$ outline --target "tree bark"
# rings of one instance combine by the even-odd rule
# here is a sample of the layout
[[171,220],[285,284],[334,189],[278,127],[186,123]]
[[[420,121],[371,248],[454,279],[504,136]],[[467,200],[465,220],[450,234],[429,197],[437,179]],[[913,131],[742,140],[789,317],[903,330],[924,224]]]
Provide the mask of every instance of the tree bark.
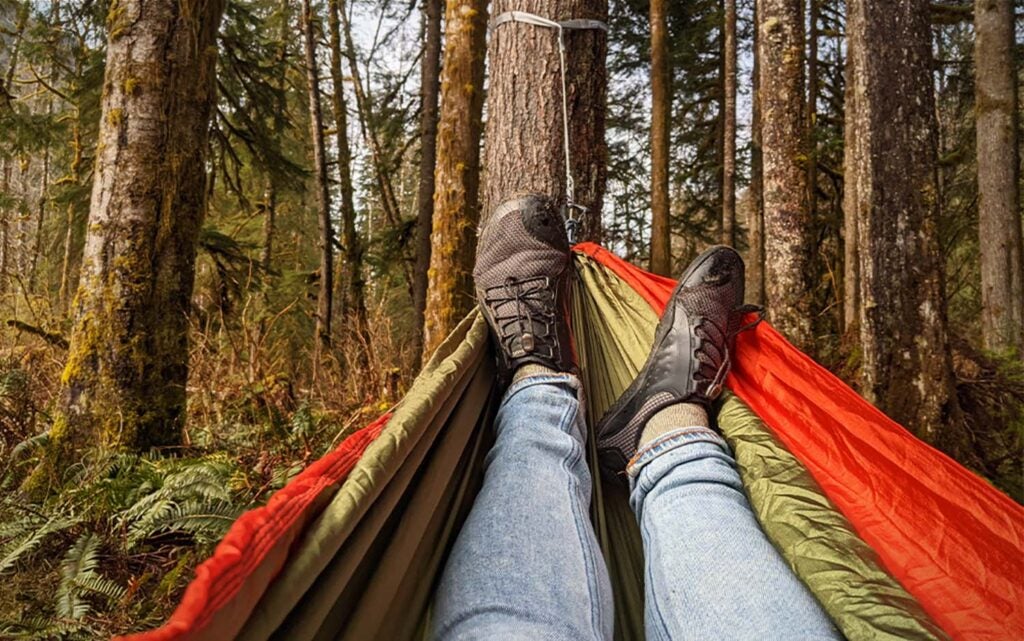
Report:
[[432,242],[425,314],[423,355],[430,355],[473,306],[472,271],[475,254],[476,229],[479,218],[479,165],[487,22],[487,0],[448,0],[446,12],[445,48],[443,74],[441,81],[441,111],[437,142],[438,149]]
[[731,246],[736,246],[736,131],[737,125],[736,106],[737,84],[737,33],[736,0],[724,0],[723,51],[723,148],[722,169],[723,173],[722,188],[722,243]]
[[804,58],[804,30],[802,0],[759,0],[759,28],[761,119],[763,145],[765,272],[766,302],[770,318],[788,338],[807,352],[811,349],[809,266],[811,253],[807,204],[807,150],[803,68]]
[[[423,0],[424,45],[421,62],[421,95],[419,180],[417,198],[417,219],[415,243],[416,254],[413,285],[414,337],[413,348],[418,367],[423,355],[425,313],[428,283],[428,271],[431,261],[431,238],[434,210],[435,173],[438,123],[438,99],[440,87],[441,21],[442,0]],[[482,85],[475,85],[476,93],[483,94]],[[485,54],[482,46],[478,49],[481,61]],[[480,157],[477,150],[474,157]],[[470,128],[474,123],[467,123]]]
[[856,331],[859,326],[861,313],[858,239],[859,239],[857,202],[858,198],[858,166],[856,160],[857,142],[854,136],[856,128],[851,124],[856,117],[857,111],[857,95],[854,89],[855,81],[854,57],[848,55],[845,64],[846,82],[844,100],[844,110],[846,121],[844,132],[843,208],[844,226],[844,331],[848,333]]
[[650,0],[651,66],[650,76],[652,97],[651,118],[651,213],[650,270],[654,273],[667,276],[671,275],[672,269],[670,219],[669,178],[669,157],[671,96],[667,25],[666,0]]
[[366,343],[368,330],[362,266],[363,260],[363,245],[356,228],[356,216],[351,166],[352,158],[348,132],[348,107],[346,102],[341,62],[342,57],[340,19],[341,6],[338,0],[329,0],[329,23],[331,50],[331,71],[334,88],[332,104],[335,118],[337,157],[341,202],[342,238],[343,256],[341,278],[344,288],[342,299],[343,315],[354,327],[354,336],[362,343]]
[[122,0],[111,8],[102,108],[88,229],[67,362],[61,380],[61,398],[50,435],[48,455],[27,486],[38,488],[94,448],[124,448],[138,451],[179,444],[184,420],[188,366],[188,316],[193,285],[197,238],[206,209],[205,169],[210,113],[215,93],[216,39],[224,3],[210,0]]
[[751,167],[750,194],[749,249],[747,265],[748,282],[747,293],[748,297],[754,304],[763,305],[765,300],[764,264],[764,195],[762,139],[762,118],[760,81],[759,20],[760,4],[761,0],[755,0],[754,9],[752,89],[751,142]]
[[[290,0],[281,0],[278,9],[280,22],[275,63],[280,74],[276,84],[275,111],[272,117],[273,129],[279,141],[283,137],[287,121],[287,70],[288,40],[291,30],[289,6]],[[265,298],[269,291],[269,281],[273,268],[273,254],[278,208],[278,194],[279,190],[278,179],[264,160],[265,199],[264,212],[263,241],[260,257],[260,264],[265,278],[263,291]]]
[[[20,51],[31,5],[27,2],[19,6],[13,36],[14,41],[11,50],[1,89],[3,90],[3,99],[8,102],[14,99],[14,76],[17,69]],[[9,285],[10,255],[11,244],[10,240],[11,208],[3,207],[0,211],[0,294],[5,293]],[[12,168],[8,158],[4,158],[0,173],[0,193],[6,195],[10,193],[10,179]]]
[[1013,3],[1009,0],[976,0],[974,13],[975,29],[975,81],[979,227],[982,297],[982,334],[985,348],[998,351],[1013,349],[1024,354],[1024,262],[1022,258],[1022,235],[1020,214],[1017,91],[1013,57],[1014,37]]
[[[0,295],[6,293],[9,284],[10,254],[11,245],[10,240],[10,219],[11,209],[4,206],[0,211]],[[4,158],[0,167],[0,193],[6,195],[10,193],[10,178],[12,169],[8,159]]]
[[[565,176],[562,125],[562,96],[559,66],[557,30],[518,23],[508,23],[495,29],[489,43],[490,76],[485,143],[484,215],[505,200],[526,192],[537,192],[558,197],[565,193]],[[580,231],[580,240],[601,240],[600,217],[607,173],[607,150],[605,139],[607,76],[605,61],[607,50],[607,34],[600,30],[566,30],[567,97],[576,203],[586,208]],[[607,21],[607,0],[494,0],[492,12],[495,16],[510,10],[527,11],[553,20],[592,19]]]
[[[66,208],[65,225],[65,233],[61,271],[61,278],[58,296],[58,302],[62,311],[66,314],[70,313],[71,267],[73,248],[74,214],[74,204],[69,202]],[[81,179],[80,172],[83,160],[81,131],[82,127],[82,117],[80,108],[75,104],[75,115],[72,127],[72,146],[73,154],[70,169],[70,174],[77,186]]]
[[805,164],[807,175],[806,183],[807,187],[807,203],[808,221],[814,221],[818,219],[817,210],[817,195],[818,165],[816,128],[817,124],[817,102],[819,91],[819,68],[818,55],[819,47],[818,38],[819,4],[821,0],[808,0],[807,65],[807,101],[805,113],[806,117],[807,139],[807,157]]
[[320,254],[313,371],[314,377],[318,373],[322,351],[331,345],[331,334],[333,286],[333,230],[330,217],[330,197],[320,98],[319,75],[316,56],[316,37],[310,0],[303,0],[302,5],[303,12],[302,21],[305,46],[305,61],[310,119],[310,123],[316,193]]
[[846,116],[854,149],[850,155],[856,174],[855,194],[860,268],[862,381],[862,393],[895,420],[915,431],[920,437],[952,453],[957,451],[956,429],[952,427],[959,415],[947,337],[943,262],[938,240],[937,165],[937,130],[932,81],[931,35],[926,0],[908,0],[894,4],[870,0],[850,0],[847,30],[856,108]]

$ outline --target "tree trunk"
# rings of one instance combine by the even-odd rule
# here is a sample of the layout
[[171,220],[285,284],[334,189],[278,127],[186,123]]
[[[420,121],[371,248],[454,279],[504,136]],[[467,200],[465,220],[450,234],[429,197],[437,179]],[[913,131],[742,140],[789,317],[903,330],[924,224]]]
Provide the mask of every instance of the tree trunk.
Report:
[[[389,170],[385,163],[384,151],[376,130],[371,124],[372,120],[371,107],[372,101],[363,85],[346,9],[345,0],[338,0],[339,4],[338,14],[341,20],[342,31],[345,41],[345,52],[348,59],[356,102],[356,106],[361,132],[364,140],[370,149],[370,155],[383,213],[390,226],[395,227],[401,224],[401,213]],[[412,263],[403,256],[401,261],[411,298],[413,293],[413,284],[415,280]],[[372,221],[372,216],[367,217]]]
[[959,416],[947,336],[943,277],[944,267],[937,234],[937,125],[933,98],[931,38],[927,0],[909,0],[894,4],[868,0],[850,0],[847,30],[856,110],[846,118],[855,149],[850,155],[856,174],[855,196],[860,261],[862,393],[882,410],[929,442],[955,453],[955,429],[945,430]]
[[[13,35],[14,42],[12,46],[7,68],[4,73],[2,89],[2,98],[9,103],[15,96],[14,91],[14,77],[18,64],[18,59],[31,5],[26,1],[17,9],[17,20]],[[0,294],[5,293],[9,284],[10,256],[10,227],[12,210],[8,207],[2,207],[0,211]],[[10,178],[12,169],[9,158],[4,158],[0,173],[0,194],[7,196],[10,192]]]
[[762,119],[760,81],[759,20],[758,20],[760,0],[755,0],[754,9],[752,89],[751,132],[751,176],[749,190],[750,205],[749,238],[749,250],[747,264],[748,283],[747,296],[752,303],[763,306],[765,298],[764,265],[764,198],[762,136]]
[[807,174],[805,166],[807,151],[803,68],[804,56],[804,30],[802,0],[760,0],[759,28],[761,119],[763,150],[766,302],[770,318],[788,338],[806,351],[811,349],[810,290],[807,280],[811,253],[807,204]]
[[[416,253],[413,285],[414,337],[414,352],[417,364],[422,360],[425,328],[424,324],[431,251],[431,238],[434,210],[435,173],[438,120],[438,99],[440,83],[441,21],[442,0],[423,0],[424,45],[421,63],[420,157],[415,246]],[[482,85],[474,85],[476,94],[483,95]],[[481,62],[485,53],[482,45],[478,51]],[[468,128],[478,126],[470,121]],[[479,153],[475,150],[474,157],[478,159]]]
[[[520,23],[507,23],[495,29],[489,43],[490,76],[485,143],[484,215],[504,200],[526,192],[536,192],[559,197],[565,193],[565,170],[562,127],[562,101],[557,30]],[[586,208],[579,240],[600,240],[601,229],[600,217],[607,173],[607,150],[605,139],[607,76],[605,62],[608,35],[602,30],[566,30],[567,97],[573,174],[575,179],[575,202]],[[592,19],[607,21],[607,0],[494,0],[492,12],[495,16],[510,10],[527,11],[553,20]]]
[[[43,243],[43,230],[46,216],[49,186],[50,162],[50,145],[48,141],[44,148],[39,197],[37,208],[36,223],[29,273],[28,289],[34,292],[38,273],[38,265]],[[51,4],[49,21],[51,29],[60,23],[60,0],[54,0]],[[53,116],[53,95],[48,95],[46,99],[46,107],[47,121]],[[55,76],[57,66],[55,61],[51,61],[49,72],[51,79]]]
[[[5,206],[0,211],[0,295],[6,293],[9,284],[10,242],[10,221],[11,209]],[[0,167],[0,193],[6,196],[10,193],[10,184],[11,168],[9,159],[4,158]]]
[[67,363],[61,379],[61,398],[50,435],[49,454],[27,485],[37,489],[93,448],[124,448],[136,451],[180,444],[185,412],[188,348],[187,320],[193,286],[197,239],[206,209],[205,169],[210,113],[215,93],[216,39],[224,3],[210,0],[121,0],[111,11],[102,108],[87,235]]
[[736,0],[725,0],[723,34],[723,138],[722,147],[723,151],[722,166],[723,175],[722,186],[722,243],[731,246],[736,246],[736,130],[737,126],[736,107],[737,83],[737,33]]
[[342,56],[339,0],[329,0],[329,22],[331,49],[331,71],[334,90],[332,103],[335,119],[337,154],[341,202],[343,260],[341,278],[344,288],[342,299],[343,315],[354,327],[354,336],[362,343],[366,343],[368,330],[362,270],[363,254],[362,241],[357,232],[351,164],[351,150],[348,135],[348,107],[346,103],[341,63]]
[[[291,30],[289,15],[289,0],[281,0],[278,9],[280,24],[275,62],[280,76],[276,84],[275,111],[272,117],[273,129],[278,141],[283,138],[287,121],[287,94],[288,40]],[[261,249],[260,264],[265,278],[263,292],[265,297],[269,292],[269,280],[273,267],[273,252],[278,210],[278,180],[269,166],[264,161],[265,201],[263,236],[263,244]]]
[[854,57],[848,55],[845,64],[846,82],[844,100],[844,109],[846,120],[844,131],[843,209],[844,227],[844,332],[851,333],[859,327],[861,310],[860,295],[858,239],[858,174],[857,170],[855,128],[851,124],[857,113],[857,95],[854,90],[854,80],[856,73],[854,69]]
[[671,87],[668,51],[666,0],[650,0],[651,68],[650,76],[652,97],[651,118],[651,200],[652,213],[650,251],[650,269],[653,273],[669,276],[672,271],[669,184],[669,166]]
[[975,76],[979,230],[982,296],[982,331],[985,348],[992,350],[1024,349],[1024,262],[1022,258],[1022,234],[1020,212],[1019,177],[1017,91],[1013,57],[1014,37],[1013,4],[1010,0],[976,0],[974,13],[975,29]]
[[315,377],[318,373],[322,351],[331,345],[331,334],[333,286],[333,230],[330,218],[330,198],[320,99],[319,76],[316,54],[316,37],[310,0],[302,0],[303,13],[302,22],[305,45],[305,59],[315,182],[317,198],[317,213],[320,249],[320,255],[313,369]]
[[818,57],[819,45],[818,40],[819,0],[808,0],[808,19],[807,50],[808,54],[807,63],[807,99],[805,112],[807,133],[807,157],[805,163],[807,175],[806,183],[807,189],[807,203],[808,221],[814,221],[818,219],[817,210],[817,188],[818,170],[816,129],[817,123],[817,102],[819,91],[819,68]]
[[425,317],[423,355],[430,355],[473,306],[472,271],[475,253],[476,230],[479,219],[479,162],[487,22],[487,0],[448,0],[447,7],[440,124],[437,139],[438,158],[435,176],[436,180],[435,203]]

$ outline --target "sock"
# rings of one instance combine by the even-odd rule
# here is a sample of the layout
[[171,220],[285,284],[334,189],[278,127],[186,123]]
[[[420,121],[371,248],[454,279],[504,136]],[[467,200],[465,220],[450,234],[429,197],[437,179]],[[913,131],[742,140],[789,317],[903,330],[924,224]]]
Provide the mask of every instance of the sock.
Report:
[[512,382],[513,384],[524,378],[540,375],[551,375],[558,374],[557,371],[535,363],[528,363],[521,366],[514,371]]
[[680,428],[696,426],[711,427],[705,408],[699,404],[689,403],[678,403],[666,407],[657,412],[648,420],[641,434],[640,447],[669,432]]

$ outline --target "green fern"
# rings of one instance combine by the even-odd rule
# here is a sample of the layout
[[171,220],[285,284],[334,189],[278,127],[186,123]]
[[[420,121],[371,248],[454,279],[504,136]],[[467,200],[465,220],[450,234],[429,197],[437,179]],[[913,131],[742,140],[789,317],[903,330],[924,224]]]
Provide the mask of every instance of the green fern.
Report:
[[96,634],[93,629],[80,622],[59,620],[54,618],[38,615],[15,620],[0,620],[0,639],[21,639],[44,640],[60,639],[64,640],[96,638]]
[[67,552],[61,565],[61,579],[57,592],[54,607],[57,617],[78,621],[82,620],[91,612],[91,604],[82,597],[88,594],[100,595],[111,601],[117,601],[125,595],[125,589],[100,575],[98,571],[102,538],[94,532],[87,532],[78,539]]
[[174,532],[188,532],[199,542],[205,543],[218,540],[242,510],[235,505],[229,487],[236,466],[223,456],[196,461],[177,461],[165,470],[166,475],[150,487],[151,491],[118,514],[117,523],[127,530],[127,544],[129,549],[161,533]]
[[19,561],[26,557],[40,546],[47,537],[54,534],[65,530],[77,524],[80,519],[58,515],[47,519],[34,513],[30,513],[12,523],[6,524],[0,532],[0,541],[4,541],[0,548],[0,575],[9,571],[17,565]]

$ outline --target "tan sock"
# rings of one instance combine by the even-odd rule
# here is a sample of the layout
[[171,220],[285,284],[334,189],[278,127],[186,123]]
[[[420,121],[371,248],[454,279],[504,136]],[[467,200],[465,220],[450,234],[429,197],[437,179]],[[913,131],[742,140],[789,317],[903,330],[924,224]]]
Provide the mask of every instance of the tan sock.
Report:
[[520,366],[514,373],[512,381],[513,384],[524,378],[541,375],[553,375],[559,373],[555,370],[533,363],[527,363],[527,364]]
[[709,427],[710,424],[707,413],[702,405],[691,403],[678,403],[666,407],[654,414],[645,425],[640,438],[640,447],[667,433],[680,428],[699,426]]

